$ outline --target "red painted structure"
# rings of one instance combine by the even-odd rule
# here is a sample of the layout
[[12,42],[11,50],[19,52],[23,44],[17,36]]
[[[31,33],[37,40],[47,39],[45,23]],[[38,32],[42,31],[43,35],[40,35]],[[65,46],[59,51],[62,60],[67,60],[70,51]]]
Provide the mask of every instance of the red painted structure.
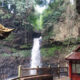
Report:
[[70,61],[69,62],[69,74],[70,80],[80,80],[80,45],[77,49],[72,52],[71,51],[71,55],[70,53],[66,58],[66,60]]

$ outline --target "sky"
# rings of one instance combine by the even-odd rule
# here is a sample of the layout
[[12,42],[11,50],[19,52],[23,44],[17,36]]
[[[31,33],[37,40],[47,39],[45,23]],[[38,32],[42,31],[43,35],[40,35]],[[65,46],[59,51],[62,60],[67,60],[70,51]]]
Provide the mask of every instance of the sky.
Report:
[[44,10],[48,8],[48,3],[49,5],[50,0],[45,0],[47,1],[46,5],[42,6],[38,5],[35,6],[35,11],[41,14],[45,11]]

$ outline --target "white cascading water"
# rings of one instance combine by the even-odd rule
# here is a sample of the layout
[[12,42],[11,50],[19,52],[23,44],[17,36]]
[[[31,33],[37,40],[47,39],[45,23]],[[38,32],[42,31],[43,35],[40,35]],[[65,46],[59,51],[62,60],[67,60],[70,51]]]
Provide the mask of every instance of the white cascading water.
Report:
[[[32,47],[31,58],[31,63],[30,68],[37,68],[37,66],[41,67],[42,66],[41,59],[40,49],[40,45],[42,37],[38,37],[40,38],[34,38],[33,49]],[[31,70],[30,73],[31,75],[35,75],[36,73],[36,71],[35,70]]]
[[75,2],[75,0],[70,0],[70,2],[73,6]]

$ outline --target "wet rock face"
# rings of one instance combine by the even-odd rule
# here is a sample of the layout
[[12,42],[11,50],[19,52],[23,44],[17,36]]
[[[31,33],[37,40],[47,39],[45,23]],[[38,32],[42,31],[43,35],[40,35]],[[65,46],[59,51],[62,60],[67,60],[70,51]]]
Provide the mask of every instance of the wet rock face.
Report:
[[41,36],[41,32],[33,32],[32,38],[33,36],[33,38],[37,38]]

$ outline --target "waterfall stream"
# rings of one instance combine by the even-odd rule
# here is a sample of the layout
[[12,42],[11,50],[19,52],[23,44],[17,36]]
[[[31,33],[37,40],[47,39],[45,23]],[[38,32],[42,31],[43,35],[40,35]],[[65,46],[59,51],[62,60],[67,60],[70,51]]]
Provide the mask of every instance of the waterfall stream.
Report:
[[[30,68],[37,68],[37,66],[41,67],[42,66],[41,59],[40,49],[40,45],[42,37],[38,37],[40,38],[34,38],[33,49],[32,47],[31,58],[31,64]],[[31,70],[30,73],[31,75],[35,75],[36,73],[36,71],[35,70]]]

